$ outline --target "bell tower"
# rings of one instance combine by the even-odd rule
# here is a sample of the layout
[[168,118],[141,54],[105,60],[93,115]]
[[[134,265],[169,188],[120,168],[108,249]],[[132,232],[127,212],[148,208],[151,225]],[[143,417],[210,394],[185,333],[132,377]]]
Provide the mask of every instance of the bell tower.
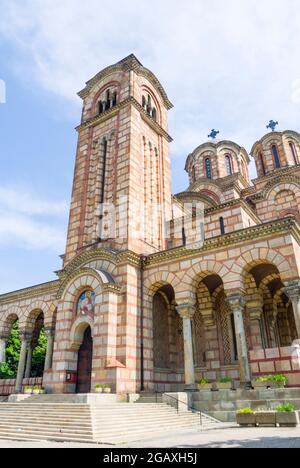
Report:
[[172,140],[168,133],[168,111],[173,107],[164,89],[153,73],[142,65],[133,54],[116,64],[106,68],[89,81],[79,95],[83,101],[82,118],[78,129],[78,141],[66,251],[64,259],[65,264],[85,249],[96,248],[105,248],[119,251],[130,250],[138,254],[147,254],[166,249],[166,224],[171,218],[171,182],[169,145]]

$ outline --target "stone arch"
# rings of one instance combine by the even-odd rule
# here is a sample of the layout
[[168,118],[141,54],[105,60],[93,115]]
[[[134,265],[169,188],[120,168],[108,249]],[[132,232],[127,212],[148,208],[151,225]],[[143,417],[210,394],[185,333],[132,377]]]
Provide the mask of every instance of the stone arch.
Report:
[[77,292],[85,287],[91,287],[94,291],[96,295],[100,294],[102,290],[102,286],[106,284],[115,284],[113,277],[108,273],[104,271],[91,268],[82,268],[79,270],[77,270],[64,281],[61,286],[58,292],[58,298],[68,301],[73,300]]
[[94,264],[95,262],[99,262],[96,269],[100,270],[104,270],[113,276],[115,273],[117,262],[116,256],[112,253],[101,249],[95,250],[87,251],[83,252],[77,256],[67,264],[63,271],[64,275],[63,277],[68,277],[76,271],[84,267],[86,268],[90,267],[90,263]]
[[298,273],[293,265],[291,265],[289,261],[278,252],[274,250],[266,248],[254,248],[240,255],[235,264],[235,275],[237,281],[241,281],[241,285],[244,287],[245,283],[245,279],[246,275],[250,272],[252,268],[258,265],[269,264],[274,265],[277,269],[283,281],[287,280],[294,276],[297,277]]
[[27,331],[32,331],[35,325],[35,321],[40,314],[43,313],[45,326],[48,322],[52,323],[50,305],[41,300],[37,300],[30,304],[25,311],[22,318],[20,322],[20,329],[23,329]]
[[290,175],[283,175],[278,177],[277,177],[269,182],[265,186],[262,194],[263,198],[267,199],[271,199],[272,196],[274,199],[278,192],[284,189],[289,189],[300,195],[300,178],[296,176]]
[[9,308],[5,314],[1,317],[0,334],[7,338],[9,337],[13,324],[18,320],[20,324],[20,322],[23,314],[22,309],[17,306],[12,306],[14,307]]
[[180,283],[179,278],[174,274],[168,271],[161,271],[150,274],[146,279],[144,283],[144,287],[149,296],[153,297],[158,290],[163,286],[170,285],[174,290],[176,295],[176,289]]
[[83,341],[85,331],[89,326],[91,329],[91,333],[93,338],[94,328],[94,322],[92,318],[88,316],[84,316],[86,317],[78,317],[74,323],[73,324],[70,333],[70,348],[74,351],[78,351]]
[[199,284],[205,276],[216,275],[220,277],[224,283],[225,288],[225,284],[224,277],[229,274],[229,269],[224,265],[213,260],[202,260],[204,261],[195,264],[186,272],[182,279],[181,283],[181,290],[188,292],[191,297],[195,297],[196,292]]

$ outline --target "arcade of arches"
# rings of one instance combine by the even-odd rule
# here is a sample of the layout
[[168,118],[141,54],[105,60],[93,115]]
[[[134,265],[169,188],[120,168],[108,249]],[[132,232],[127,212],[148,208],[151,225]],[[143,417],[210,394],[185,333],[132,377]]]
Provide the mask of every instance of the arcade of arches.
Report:
[[[300,359],[293,359],[299,350],[300,326],[300,133],[290,130],[269,132],[254,144],[250,154],[236,142],[212,139],[201,143],[188,155],[185,167],[188,177],[186,191],[172,195],[170,144],[172,139],[168,132],[168,113],[173,106],[157,77],[131,54],[119,62],[104,69],[88,82],[79,95],[82,101],[71,203],[65,253],[56,280],[0,295],[0,363],[7,361],[5,352],[13,325],[18,320],[20,341],[19,358],[15,371],[16,379],[0,379],[0,395],[21,391],[30,379],[38,339],[43,329],[45,358],[42,380],[49,393],[90,392],[98,384],[108,384],[118,394],[137,393],[141,391],[194,389],[198,378],[213,380],[226,376],[247,385],[252,378],[260,375],[282,373],[287,374],[290,386],[300,386]],[[251,181],[249,169],[251,155],[254,159],[258,176]],[[115,219],[109,219],[112,203],[115,208]]]

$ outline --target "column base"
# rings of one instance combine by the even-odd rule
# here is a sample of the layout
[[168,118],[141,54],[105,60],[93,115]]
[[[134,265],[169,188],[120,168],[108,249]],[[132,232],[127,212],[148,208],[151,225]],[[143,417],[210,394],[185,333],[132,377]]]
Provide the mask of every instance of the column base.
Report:
[[196,392],[198,389],[196,384],[187,384],[189,385],[185,385],[184,390],[186,392]]

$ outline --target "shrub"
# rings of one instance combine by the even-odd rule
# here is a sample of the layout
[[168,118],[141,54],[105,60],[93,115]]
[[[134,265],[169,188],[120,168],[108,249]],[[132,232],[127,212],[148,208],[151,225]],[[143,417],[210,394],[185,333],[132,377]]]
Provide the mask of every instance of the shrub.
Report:
[[210,383],[207,379],[203,378],[199,381],[199,385],[205,385]]
[[224,377],[219,379],[219,383],[225,383],[223,384],[227,383],[231,383],[232,381],[232,379],[228,377]]
[[101,384],[96,384],[95,387],[95,389],[98,389],[103,388],[103,385]]
[[252,409],[248,408],[244,408],[239,410],[238,409],[237,414],[254,414],[254,411]]
[[103,386],[104,389],[109,389],[110,387],[110,385],[108,384],[106,384],[104,385]]
[[290,404],[291,403],[288,403],[281,405],[276,408],[276,411],[279,412],[284,412],[291,413],[295,411],[295,409],[294,405]]

